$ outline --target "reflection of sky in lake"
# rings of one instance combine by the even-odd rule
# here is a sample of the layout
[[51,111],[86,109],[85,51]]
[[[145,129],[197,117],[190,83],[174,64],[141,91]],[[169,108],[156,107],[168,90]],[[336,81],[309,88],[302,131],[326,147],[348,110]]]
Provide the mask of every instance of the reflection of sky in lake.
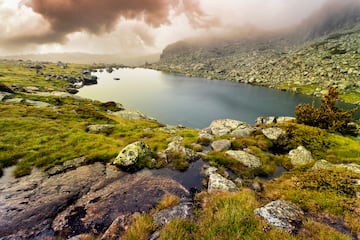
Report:
[[[152,70],[142,69],[122,69],[116,70],[110,74],[105,71],[96,73],[99,78],[97,85],[83,87],[80,91],[78,95],[84,97],[104,101],[115,101],[121,103],[128,109],[134,109],[139,110],[150,116],[154,117],[161,122],[174,125],[181,124],[190,127],[202,128],[208,126],[211,121],[217,119],[228,118],[240,120],[252,124],[258,116],[293,116],[296,105],[306,102],[311,104],[312,98],[307,96],[293,94],[276,90],[225,81],[209,80],[201,78],[191,78],[164,73]],[[113,80],[118,77],[121,80]]]

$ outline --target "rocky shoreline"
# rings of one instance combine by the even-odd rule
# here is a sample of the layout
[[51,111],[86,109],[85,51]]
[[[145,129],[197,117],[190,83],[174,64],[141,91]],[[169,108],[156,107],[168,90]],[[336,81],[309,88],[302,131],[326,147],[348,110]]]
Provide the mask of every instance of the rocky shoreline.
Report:
[[199,44],[183,41],[169,46],[163,51],[159,62],[146,65],[145,67],[167,72],[182,74],[188,76],[231,81],[267,87],[291,92],[317,96],[322,96],[326,89],[332,85],[339,89],[343,101],[360,105],[360,88],[358,81],[360,74],[360,57],[359,52],[360,40],[360,25],[358,24],[351,28],[316,39],[301,45],[287,45],[280,39],[269,39],[261,40],[253,39],[247,40],[231,41],[227,43]]
[[[113,165],[100,163],[86,164],[84,157],[65,162],[62,166],[57,166],[45,172],[41,170],[34,168],[31,175],[0,184],[0,239],[41,239],[58,236],[63,238],[80,239],[82,234],[92,234],[103,239],[117,239],[113,235],[120,236],[129,227],[135,214],[142,213],[149,213],[158,203],[165,194],[172,194],[180,198],[182,203],[171,210],[155,213],[153,217],[163,225],[174,218],[186,218],[193,217],[192,210],[194,191],[198,192],[203,189],[188,188],[184,187],[170,170],[162,172],[146,169],[130,174],[121,170]],[[232,143],[228,140],[213,140],[217,136],[247,136],[258,128],[236,120],[225,119],[213,121],[209,127],[200,131],[199,137],[208,139],[213,150],[219,152],[224,151],[231,157],[242,163],[246,167],[256,169],[262,166],[261,160],[245,150],[241,151],[229,150]],[[299,230],[304,215],[303,211],[294,204],[282,201],[275,201],[254,212],[262,217],[272,225],[288,232],[295,232]],[[231,180],[218,173],[216,168],[204,164],[201,168],[197,169],[198,175],[209,180],[205,185],[209,193],[221,191],[237,192],[246,185],[256,191],[264,191],[257,181],[245,183],[241,178]],[[303,166],[315,161],[310,152],[303,147],[288,152],[293,166]],[[313,170],[339,168],[360,173],[360,165],[354,164],[335,165],[322,160],[315,163]],[[267,127],[262,129],[263,134],[270,140],[275,142],[286,132],[280,128]],[[137,145],[133,149],[129,146],[120,151],[118,158],[128,159],[143,151],[144,145]],[[262,117],[257,119],[258,127],[275,122],[279,123],[293,120],[293,118]],[[182,149],[181,138],[173,140],[165,152],[182,152],[186,155],[189,150]],[[114,162],[115,165],[126,166],[137,164],[135,157],[135,162]],[[178,179],[187,178],[185,173],[178,172]],[[207,149],[198,155],[206,158]],[[117,227],[116,234],[110,230]],[[360,190],[356,195],[360,197]],[[194,181],[203,181],[199,179]]]
[[[12,128],[14,132],[1,142],[3,153],[14,152],[6,160],[20,157],[10,144],[11,139],[17,140],[17,147],[28,147],[20,159],[2,167],[25,164],[25,171],[17,178],[11,178],[0,182],[0,239],[121,239],[142,216],[150,219],[151,225],[144,239],[162,239],[163,231],[181,229],[182,225],[170,227],[180,219],[187,226],[192,223],[191,232],[201,228],[201,223],[209,218],[206,214],[216,217],[217,213],[223,211],[222,206],[229,200],[228,208],[237,207],[249,210],[240,217],[231,220],[233,211],[220,214],[221,219],[229,217],[231,224],[224,229],[233,227],[233,221],[240,225],[255,224],[251,227],[264,238],[269,230],[279,234],[292,234],[285,236],[315,236],[318,230],[310,228],[311,222],[320,225],[319,229],[328,229],[349,239],[359,239],[356,221],[359,215],[360,182],[360,166],[357,156],[359,141],[328,133],[323,130],[296,124],[295,119],[288,117],[259,117],[254,124],[231,119],[214,120],[206,129],[187,129],[181,126],[169,126],[159,123],[139,112],[124,110],[121,104],[112,102],[102,103],[79,98],[70,93],[42,86],[29,86],[17,87],[16,83],[9,87],[3,83],[0,93],[0,108],[8,114],[2,116],[0,123]],[[68,143],[56,149],[58,155],[52,156],[53,150],[46,152],[39,151],[53,146],[47,143],[58,136],[61,140],[57,144]],[[166,195],[178,200],[159,207]],[[30,147],[22,145],[16,134],[22,135],[21,140],[31,138]],[[347,153],[338,156],[336,151],[345,151],[350,145],[355,157]],[[210,230],[213,224],[223,224],[220,220],[204,225]],[[339,201],[344,208],[338,212],[330,212],[337,207]],[[33,163],[44,155],[47,159],[37,165]],[[283,170],[282,174],[275,172],[280,166]],[[321,193],[320,200],[311,198]],[[219,206],[208,207],[219,201]],[[35,158],[26,158],[38,152]],[[23,135],[29,132],[40,135]],[[332,198],[339,199],[333,204]],[[326,209],[316,208],[317,204]],[[27,130],[25,120],[29,121]],[[97,144],[83,146],[92,142]]]

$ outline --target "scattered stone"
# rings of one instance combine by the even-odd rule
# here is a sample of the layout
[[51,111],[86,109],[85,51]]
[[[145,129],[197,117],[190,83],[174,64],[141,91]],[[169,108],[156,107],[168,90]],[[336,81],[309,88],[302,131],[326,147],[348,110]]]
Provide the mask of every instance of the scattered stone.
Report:
[[269,124],[276,123],[276,117],[274,116],[269,116],[267,117],[259,117],[255,120],[256,126],[264,125]]
[[122,104],[120,103],[118,103],[113,101],[110,101],[102,103],[99,105],[106,111],[115,112],[125,110]]
[[54,106],[50,104],[45,102],[40,101],[36,101],[25,99],[22,103],[26,104],[25,105],[37,107],[41,108],[45,107],[49,107]]
[[216,173],[212,173],[209,177],[208,188],[208,192],[210,193],[213,191],[224,191],[235,192],[239,190],[235,183],[221,176],[220,174]]
[[67,92],[53,91],[51,92],[37,92],[36,95],[47,97],[52,96],[62,98],[70,97],[74,97],[73,95]]
[[204,129],[200,131],[198,135],[198,138],[201,139],[205,139],[209,141],[210,142],[214,141],[214,137],[211,133],[211,130],[209,129]]
[[84,76],[82,81],[83,83],[83,85],[93,85],[98,83],[97,78],[96,76],[86,76],[88,75]]
[[192,203],[190,202],[183,202],[179,204],[179,205],[169,209],[164,209],[160,211],[155,213],[153,216],[154,222],[158,224],[159,225],[165,225],[170,221],[174,219],[180,219],[178,218],[184,219],[193,217],[192,207]]
[[22,98],[11,98],[9,99],[5,99],[4,102],[8,103],[17,104],[22,103],[26,100]]
[[262,129],[262,133],[269,139],[273,141],[277,141],[279,138],[281,136],[286,134],[285,130],[284,130],[280,128],[276,127],[274,128],[270,128]]
[[179,128],[178,126],[172,126],[168,125],[164,127],[160,127],[158,130],[169,134],[174,134],[178,133],[180,129]]
[[283,123],[295,121],[297,119],[294,117],[281,116],[283,117],[279,117],[276,119],[276,123]]
[[256,181],[253,181],[250,186],[250,188],[256,192],[262,192],[263,190],[263,186],[260,182]]
[[112,79],[115,80],[117,81],[121,79],[119,77],[115,77],[115,78]]
[[71,94],[76,94],[80,91],[78,89],[74,88],[67,88],[66,91]]
[[262,165],[261,160],[257,157],[244,151],[235,151],[231,150],[226,152],[226,155],[238,161],[247,167],[253,169],[260,168]]
[[231,141],[227,140],[228,139],[224,139],[222,140],[215,141],[211,144],[211,148],[215,151],[219,152],[230,149],[231,145]]
[[313,162],[314,160],[310,151],[309,151],[302,146],[297,147],[299,148],[290,151],[289,153],[289,157],[291,160],[291,164],[294,166],[301,166],[309,164]]
[[131,110],[122,110],[124,111],[113,112],[109,113],[111,114],[124,119],[131,120],[149,120],[156,121],[156,119],[145,115],[145,114],[139,111]]
[[140,141],[138,141],[128,145],[120,151],[120,152],[113,162],[113,164],[123,167],[128,167],[135,166],[138,162],[140,160],[149,156],[151,156],[151,150],[149,146],[145,143]]
[[258,117],[255,122],[256,126],[266,125],[268,124],[279,123],[283,123],[296,120],[296,118],[292,117],[283,116],[277,117],[273,116],[270,116],[266,117]]
[[173,138],[172,142],[170,142],[164,152],[167,156],[167,160],[168,159],[171,157],[172,153],[178,153],[184,156],[186,160],[190,162],[198,160],[199,158],[198,154],[193,150],[185,147],[183,146],[182,145],[183,138],[179,136],[177,136]]
[[15,92],[9,87],[4,84],[5,83],[0,82],[0,92],[13,93]]
[[215,172],[219,169],[215,167],[213,167],[211,166],[206,164],[206,165],[203,166],[203,174],[208,177],[212,174],[217,173]]
[[1,92],[0,90],[0,102],[5,101],[8,97],[12,95],[12,94],[5,92]]
[[254,213],[264,218],[266,222],[278,228],[280,228],[290,233],[294,233],[298,230],[302,223],[302,219],[304,216],[304,212],[298,207],[292,203],[280,200],[278,200],[268,204],[263,207],[255,209]]
[[242,136],[247,136],[253,129],[249,124],[240,121],[228,119],[223,119],[219,120],[216,120],[211,123],[209,127],[211,134],[218,136],[221,136],[230,134],[234,131],[233,135]]
[[96,133],[94,134],[102,133],[109,134],[113,131],[114,127],[114,125],[110,124],[100,124],[98,125],[91,125],[87,126],[86,130],[90,133]]
[[333,164],[325,160],[319,160],[318,162],[317,160],[312,168],[312,170],[316,170],[325,169],[329,170],[338,169],[342,169],[355,172],[360,174],[360,165],[354,163],[346,164]]
[[61,69],[65,69],[69,66],[67,64],[60,61],[58,61],[57,64],[57,66],[61,68]]
[[31,86],[27,86],[29,87],[24,87],[24,90],[29,93],[34,93],[40,91],[39,87]]

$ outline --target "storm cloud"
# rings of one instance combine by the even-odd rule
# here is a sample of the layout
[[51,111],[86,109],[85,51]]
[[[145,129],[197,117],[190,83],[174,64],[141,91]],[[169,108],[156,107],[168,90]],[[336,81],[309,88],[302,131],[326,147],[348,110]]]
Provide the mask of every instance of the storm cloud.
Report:
[[190,23],[196,26],[201,26],[205,15],[195,0],[130,0],[64,0],[29,0],[23,3],[34,10],[33,11],[41,15],[50,25],[51,31],[59,34],[59,39],[66,34],[79,31],[85,31],[96,34],[113,31],[119,19],[131,19],[143,21],[148,25],[156,28],[165,25],[172,23],[169,17],[172,10],[180,14],[185,13]]
[[[313,14],[319,16],[360,3],[360,0],[227,0],[223,1],[213,0],[0,0],[0,52],[33,51],[86,51],[87,46],[91,52],[103,53],[105,52],[114,53],[114,49],[120,53],[124,49],[139,49],[139,53],[146,51],[159,52],[169,43],[185,38],[202,36],[206,33],[215,33],[224,34],[224,30],[228,32],[241,32],[243,27],[251,32],[255,29],[263,29],[271,31],[275,29],[291,27],[303,22],[306,26],[306,19]],[[313,22],[317,18],[313,18],[307,21]]]

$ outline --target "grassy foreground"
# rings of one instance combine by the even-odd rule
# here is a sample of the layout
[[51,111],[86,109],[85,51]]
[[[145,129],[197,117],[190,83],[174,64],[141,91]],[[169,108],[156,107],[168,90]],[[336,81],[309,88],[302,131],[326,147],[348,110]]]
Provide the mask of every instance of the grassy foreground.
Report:
[[[41,108],[19,103],[0,102],[0,169],[11,166],[16,164],[15,176],[19,177],[29,174],[32,167],[38,167],[45,170],[69,160],[85,156],[87,162],[91,163],[95,161],[110,162],[119,152],[126,145],[135,141],[144,140],[155,152],[163,150],[174,135],[160,130],[164,125],[155,121],[135,120],[127,120],[107,114],[108,106],[104,103],[71,97],[63,98],[49,96],[45,97],[24,92],[16,92],[13,97],[49,103],[53,106]],[[68,86],[66,81],[52,79],[51,81],[45,80],[45,75],[36,74],[34,69],[27,67],[28,63],[22,62],[11,62],[5,61],[0,64],[0,81],[9,86],[23,87],[34,86],[41,88],[62,91]],[[78,74],[87,66],[79,65],[69,65],[65,70],[54,64],[44,64],[46,70],[60,74]],[[87,126],[96,124],[113,124],[114,128],[111,132],[98,134],[87,132]],[[190,139],[196,135],[196,130],[184,129],[176,134],[186,136]]]

